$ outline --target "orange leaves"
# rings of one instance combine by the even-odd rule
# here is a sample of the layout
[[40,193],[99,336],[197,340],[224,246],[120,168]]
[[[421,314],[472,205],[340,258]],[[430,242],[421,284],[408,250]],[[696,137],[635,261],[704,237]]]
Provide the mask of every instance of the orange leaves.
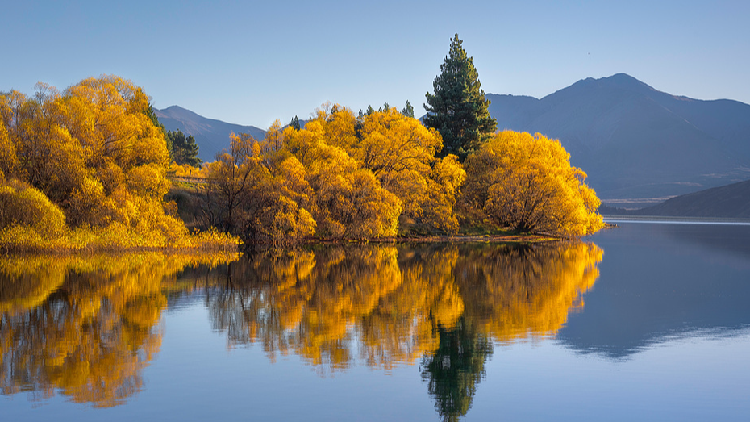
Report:
[[[191,243],[183,223],[164,214],[163,197],[171,185],[165,177],[169,158],[163,131],[150,120],[148,98],[142,89],[119,77],[106,75],[84,80],[60,93],[53,88],[41,83],[37,85],[37,93],[30,99],[15,91],[0,97],[0,171],[7,177],[27,182],[64,211],[70,226],[86,231],[87,235],[81,236],[72,231],[58,239],[68,248],[79,248],[78,238],[86,238],[85,244],[97,243],[89,234],[96,232],[103,244],[113,246],[121,244],[130,247],[171,247],[179,237],[187,244]],[[103,239],[108,231],[120,233],[120,239]]]
[[584,184],[585,172],[569,165],[569,155],[557,140],[550,140],[539,134],[533,136],[527,133],[499,132],[466,161],[468,178],[464,193],[464,202],[469,211],[478,211],[494,223],[520,230],[564,236],[580,236],[592,233],[603,227],[602,219],[596,212],[599,202],[593,190]]
[[21,227],[34,232],[46,240],[53,239],[61,235],[65,228],[65,216],[59,207],[50,202],[48,198],[40,191],[24,183],[16,181],[11,181],[0,184],[0,231],[4,232],[15,227]]

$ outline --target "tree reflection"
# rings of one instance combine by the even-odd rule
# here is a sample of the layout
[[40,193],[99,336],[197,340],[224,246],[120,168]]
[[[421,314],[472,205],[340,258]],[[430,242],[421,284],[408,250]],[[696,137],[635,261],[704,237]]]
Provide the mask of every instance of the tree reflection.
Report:
[[447,421],[457,421],[458,417],[466,414],[471,406],[477,385],[485,375],[484,367],[486,360],[493,354],[493,346],[491,341],[482,333],[477,332],[471,321],[462,316],[454,327],[448,329],[440,325],[435,328],[439,334],[439,347],[430,355],[425,356],[422,360],[422,376],[428,383],[428,392],[435,400],[437,412]]
[[[158,325],[161,312],[167,305],[165,293],[175,282],[175,275],[187,265],[202,260],[195,257],[166,256],[159,254],[137,254],[124,256],[54,257],[34,256],[2,258],[0,263],[0,389],[5,395],[26,391],[36,399],[49,398],[57,392],[69,397],[71,401],[103,407],[120,404],[143,387],[142,370],[160,348],[161,331]],[[215,257],[205,257],[211,262]]]
[[230,265],[223,282],[218,282],[207,296],[212,322],[215,328],[227,330],[230,344],[260,342],[271,359],[292,352],[302,357],[308,362],[325,370],[334,371],[347,368],[355,357],[351,328],[373,312],[381,299],[401,284],[401,278],[396,259],[396,248],[351,247],[347,248],[325,248],[318,251],[290,251],[277,256],[272,253],[252,256]]
[[529,245],[483,244],[376,245],[334,245],[280,252],[270,251],[211,268],[218,260],[188,274],[189,283],[175,277],[196,259],[144,254],[122,259],[113,257],[0,259],[0,387],[5,395],[25,390],[44,398],[59,392],[72,400],[106,407],[121,403],[143,387],[142,371],[160,347],[161,335],[158,322],[169,297],[203,288],[212,326],[226,332],[230,347],[259,344],[271,360],[294,353],[323,374],[347,369],[357,361],[386,371],[400,364],[420,364],[420,372],[441,416],[452,421],[467,413],[495,343],[553,336],[566,322],[569,314],[583,307],[581,295],[595,283],[603,251],[591,244],[573,242]]
[[598,276],[597,264],[602,258],[603,252],[593,244],[572,242],[535,245],[482,244],[389,245],[334,246],[257,255],[232,263],[209,291],[207,299],[214,327],[227,332],[230,345],[260,343],[270,359],[293,352],[324,373],[347,369],[358,357],[367,365],[388,370],[400,363],[413,364],[421,359],[422,372],[439,413],[448,421],[468,412],[478,382],[483,378],[485,360],[493,353],[493,341],[512,341],[519,338],[552,336],[564,325],[569,313],[583,307],[581,295],[591,287]]

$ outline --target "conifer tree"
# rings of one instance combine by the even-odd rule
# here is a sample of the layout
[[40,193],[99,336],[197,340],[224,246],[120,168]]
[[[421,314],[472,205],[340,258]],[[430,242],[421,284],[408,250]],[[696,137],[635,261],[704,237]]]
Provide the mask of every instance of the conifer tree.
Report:
[[301,126],[299,119],[297,115],[295,115],[292,119],[289,124],[289,126],[296,130],[300,130]]
[[468,56],[462,45],[457,33],[451,43],[449,53],[441,67],[441,74],[436,77],[433,83],[434,94],[426,93],[427,103],[423,105],[428,114],[424,117],[424,124],[439,131],[444,139],[444,147],[439,155],[457,154],[461,161],[471,152],[477,149],[482,141],[486,140],[497,129],[497,122],[489,114],[488,107],[490,102],[486,99],[479,80],[477,71],[473,64],[473,58]]
[[401,114],[407,117],[415,118],[414,112],[414,108],[413,107],[407,99],[406,102],[405,107],[401,110]]
[[166,137],[171,148],[170,154],[175,162],[180,165],[186,164],[192,166],[197,166],[201,164],[202,160],[197,156],[198,154],[199,147],[192,135],[187,136],[178,129],[176,132],[168,131]]

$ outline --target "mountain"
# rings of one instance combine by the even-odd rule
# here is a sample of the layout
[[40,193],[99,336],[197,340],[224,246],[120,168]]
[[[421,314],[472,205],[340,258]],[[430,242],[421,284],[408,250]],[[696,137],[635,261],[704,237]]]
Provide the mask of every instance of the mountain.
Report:
[[571,163],[583,169],[589,176],[587,180],[606,204],[608,199],[669,197],[750,178],[750,105],[730,100],[703,101],[664,93],[626,74],[618,74],[600,79],[588,78],[540,99],[522,96],[488,94],[491,104],[488,110],[498,122],[498,128],[542,134],[559,140],[571,155]]
[[674,216],[699,217],[744,218],[750,218],[750,180],[713,188],[671,198],[661,204],[641,209],[631,213],[638,215]]
[[155,109],[155,113],[159,121],[164,125],[167,130],[175,131],[179,129],[185,134],[193,136],[199,146],[199,157],[204,161],[214,161],[216,153],[230,146],[229,133],[247,133],[258,139],[263,139],[266,131],[253,126],[246,126],[224,122],[220,120],[206,118],[186,109],[176,106],[172,106],[161,110]]

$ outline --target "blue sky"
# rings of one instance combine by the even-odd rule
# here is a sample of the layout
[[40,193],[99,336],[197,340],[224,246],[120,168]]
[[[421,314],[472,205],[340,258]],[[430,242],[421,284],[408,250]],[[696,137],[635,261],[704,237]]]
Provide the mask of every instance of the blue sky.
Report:
[[325,101],[337,102],[358,111],[371,104],[377,108],[386,101],[400,108],[410,99],[418,114],[449,47],[451,37],[457,32],[477,67],[485,93],[544,96],[586,77],[604,77],[623,71],[664,92],[702,99],[728,98],[750,103],[750,1],[407,1],[356,2],[352,1],[280,2],[130,0],[126,2],[94,1],[4,1],[0,18],[3,64],[0,68],[0,90],[16,89],[29,94],[38,80],[62,89],[92,75],[117,74],[143,87],[158,109],[177,104],[207,117],[265,128],[277,118],[286,124],[295,114],[304,118]]

